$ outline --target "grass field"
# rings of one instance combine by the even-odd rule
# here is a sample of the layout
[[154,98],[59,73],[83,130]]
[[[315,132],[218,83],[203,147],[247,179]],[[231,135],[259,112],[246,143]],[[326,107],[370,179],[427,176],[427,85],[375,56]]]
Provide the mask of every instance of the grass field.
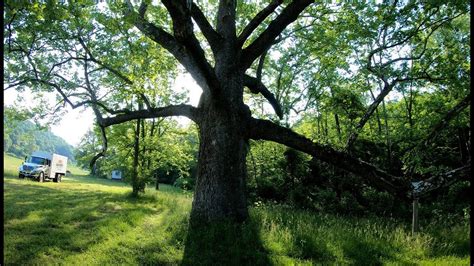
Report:
[[147,189],[145,196],[138,199],[131,198],[129,186],[121,182],[91,178],[83,172],[72,170],[73,176],[65,177],[62,183],[45,182],[41,183],[26,179],[18,180],[16,172],[21,160],[4,155],[4,261],[6,265],[22,265],[26,264],[43,265],[61,264],[72,265],[175,265],[179,264],[204,265],[312,265],[317,264],[358,265],[469,265],[469,224],[461,224],[447,228],[432,223],[422,227],[422,233],[412,236],[407,222],[383,218],[353,218],[307,212],[279,206],[258,206],[250,208],[251,217],[248,222],[239,226],[221,223],[188,230],[188,219],[193,195],[163,184],[158,191]]

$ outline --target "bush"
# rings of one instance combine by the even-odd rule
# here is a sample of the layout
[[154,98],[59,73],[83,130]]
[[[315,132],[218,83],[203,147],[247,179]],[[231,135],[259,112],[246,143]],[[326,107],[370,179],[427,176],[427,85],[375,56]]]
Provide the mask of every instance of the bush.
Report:
[[181,177],[177,179],[176,179],[173,185],[180,188],[184,190],[193,190],[195,185],[195,181],[193,178],[185,177]]
[[361,214],[363,210],[363,208],[352,194],[348,192],[343,192],[340,197],[339,210],[341,213],[354,214]]
[[366,208],[372,212],[376,214],[381,215],[391,214],[395,211],[394,206],[395,201],[394,196],[386,192],[378,191],[371,187],[365,187],[363,190],[362,195],[366,201]]
[[313,208],[320,211],[333,212],[337,209],[337,203],[338,201],[336,192],[331,189],[321,189],[317,190],[313,195],[313,201],[314,203]]

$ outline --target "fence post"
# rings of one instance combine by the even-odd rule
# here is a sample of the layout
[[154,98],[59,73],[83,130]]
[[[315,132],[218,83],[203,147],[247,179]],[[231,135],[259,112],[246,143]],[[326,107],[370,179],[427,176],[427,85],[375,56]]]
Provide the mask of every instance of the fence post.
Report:
[[413,212],[412,229],[412,234],[414,234],[419,231],[418,213],[418,197],[414,197],[413,200]]

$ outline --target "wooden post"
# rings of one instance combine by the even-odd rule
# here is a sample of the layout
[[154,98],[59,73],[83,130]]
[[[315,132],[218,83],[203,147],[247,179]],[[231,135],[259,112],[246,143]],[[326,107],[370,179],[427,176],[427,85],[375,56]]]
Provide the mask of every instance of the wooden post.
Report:
[[412,229],[412,234],[414,234],[419,231],[418,213],[418,199],[419,198],[415,197],[413,199],[413,212]]
[[155,173],[156,179],[156,184],[155,189],[158,190],[159,190],[159,175]]

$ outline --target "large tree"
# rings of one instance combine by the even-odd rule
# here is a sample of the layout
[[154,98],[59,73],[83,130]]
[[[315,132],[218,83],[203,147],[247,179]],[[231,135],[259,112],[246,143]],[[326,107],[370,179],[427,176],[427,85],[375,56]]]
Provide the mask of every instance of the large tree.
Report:
[[[342,57],[355,54],[348,47],[355,45],[361,49],[355,52],[365,66],[366,74],[380,81],[384,87],[360,121],[348,142],[349,147],[365,123],[388,92],[399,83],[422,80],[435,81],[437,72],[430,39],[436,31],[468,11],[467,3],[442,4],[429,1],[421,3],[396,1],[370,5],[315,3],[311,0],[295,0],[286,2],[275,0],[257,4],[226,0],[201,4],[188,0],[163,0],[159,3],[146,0],[140,3],[122,2],[97,5],[92,0],[58,4],[54,1],[27,3],[19,1],[7,1],[5,19],[6,88],[32,86],[34,91],[55,91],[61,95],[61,101],[73,107],[89,106],[94,110],[105,141],[103,152],[94,157],[93,162],[106,152],[106,127],[132,120],[174,116],[186,116],[198,125],[200,139],[197,178],[191,216],[192,220],[214,220],[226,217],[239,221],[245,220],[248,215],[245,191],[246,181],[246,160],[249,139],[274,141],[309,154],[320,160],[362,176],[375,186],[405,196],[410,189],[408,181],[332,147],[313,142],[272,120],[254,118],[250,109],[244,102],[244,87],[254,94],[260,94],[269,102],[280,119],[288,113],[281,109],[279,100],[265,84],[262,72],[267,54],[272,55],[272,47],[278,43],[280,49],[298,50],[291,40],[313,32],[312,38],[318,38],[317,33],[329,32],[334,35],[318,35],[328,40],[309,39],[301,44],[310,45],[325,60],[324,54],[338,53]],[[197,107],[181,104],[169,89],[170,81],[176,72],[176,61],[188,71],[203,91]],[[337,68],[331,60],[328,65],[322,60],[298,64],[298,68],[310,68],[314,65],[321,69],[319,76],[340,74],[339,83],[347,82],[351,77],[340,73],[359,63],[353,60]],[[338,32],[331,31],[331,25],[336,28],[345,25],[344,35],[337,37]],[[353,35],[364,36],[355,40]],[[333,44],[341,45],[340,51]],[[359,31],[350,32],[351,27]]]

